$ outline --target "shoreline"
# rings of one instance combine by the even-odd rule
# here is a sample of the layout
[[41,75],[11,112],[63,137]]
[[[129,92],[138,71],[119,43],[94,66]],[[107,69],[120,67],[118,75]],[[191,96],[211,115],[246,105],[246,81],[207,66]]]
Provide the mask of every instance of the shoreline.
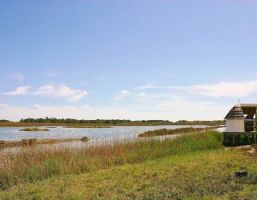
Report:
[[90,139],[87,137],[83,137],[81,138],[76,138],[58,139],[36,139],[32,138],[15,141],[11,141],[1,140],[0,143],[0,149],[11,147],[28,146],[32,146],[42,144],[54,144],[61,143],[72,142],[79,141],[86,142]]
[[146,126],[216,126],[223,127],[226,125],[222,124],[211,124],[213,125],[201,123],[197,124],[173,124],[112,124],[108,125],[102,124],[97,125],[93,124],[74,124],[56,123],[25,123],[15,122],[1,123],[0,121],[0,128],[4,128],[19,127],[43,127],[56,128],[60,127],[71,128],[110,128],[114,127],[131,126],[139,126],[137,127]]

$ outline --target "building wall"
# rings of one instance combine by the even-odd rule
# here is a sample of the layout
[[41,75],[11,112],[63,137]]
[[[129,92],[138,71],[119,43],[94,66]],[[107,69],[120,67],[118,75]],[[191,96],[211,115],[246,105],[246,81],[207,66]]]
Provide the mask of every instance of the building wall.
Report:
[[245,130],[244,119],[230,119],[226,120],[226,132],[245,132]]

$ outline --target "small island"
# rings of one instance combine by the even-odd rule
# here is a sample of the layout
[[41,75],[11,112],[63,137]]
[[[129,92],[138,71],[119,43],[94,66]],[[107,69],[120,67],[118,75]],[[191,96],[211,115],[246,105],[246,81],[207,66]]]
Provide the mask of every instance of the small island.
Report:
[[21,129],[18,131],[49,131],[49,129],[45,128],[32,127],[28,128]]
[[89,140],[90,139],[86,136],[85,136],[81,138],[73,138],[55,139],[39,139],[31,138],[23,139],[19,141],[8,141],[0,140],[0,149],[3,148],[10,147],[27,146],[31,146],[41,144],[55,144],[60,143],[75,142],[79,141],[84,142],[88,142]]

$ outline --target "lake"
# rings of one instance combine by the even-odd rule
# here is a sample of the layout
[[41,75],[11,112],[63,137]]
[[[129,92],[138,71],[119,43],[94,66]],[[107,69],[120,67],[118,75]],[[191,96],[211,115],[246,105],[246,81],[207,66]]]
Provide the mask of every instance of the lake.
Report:
[[137,137],[137,135],[146,131],[160,129],[165,128],[169,129],[173,129],[189,127],[204,127],[202,126],[190,126],[180,125],[182,126],[176,125],[168,125],[164,126],[117,126],[109,128],[74,128],[56,127],[54,128],[44,127],[50,130],[48,131],[20,131],[21,127],[0,127],[0,140],[11,141],[18,141],[24,139],[32,138],[39,139],[54,139],[77,138],[81,138],[85,136],[89,137],[91,139],[107,139],[128,138],[132,138]]
[[[117,126],[109,128],[73,128],[57,127],[55,128],[43,127],[49,129],[49,131],[21,131],[19,130],[25,127],[0,127],[0,140],[11,141],[19,141],[23,139],[35,138],[36,139],[58,139],[73,138],[80,139],[86,135],[90,140],[87,142],[83,142],[79,140],[72,142],[65,142],[53,144],[38,144],[34,146],[27,146],[8,147],[0,149],[0,153],[15,153],[26,150],[35,149],[43,149],[78,148],[90,147],[94,146],[113,145],[119,143],[126,143],[132,141],[146,140],[152,138],[137,138],[138,134],[151,130],[163,129],[164,128],[169,129],[173,129],[190,127],[199,128],[208,126],[198,125],[193,126],[187,125],[168,125],[164,126]],[[182,135],[178,134],[178,135],[174,134],[176,135],[158,136],[154,138],[162,140],[166,138],[174,139]],[[219,129],[217,130],[221,131],[224,129]]]

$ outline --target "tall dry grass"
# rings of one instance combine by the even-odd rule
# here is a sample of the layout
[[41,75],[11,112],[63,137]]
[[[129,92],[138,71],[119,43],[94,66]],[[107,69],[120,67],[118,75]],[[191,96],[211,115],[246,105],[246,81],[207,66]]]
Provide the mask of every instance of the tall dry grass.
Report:
[[19,152],[16,154],[0,154],[0,158],[1,162],[0,167],[0,187],[3,191],[14,185],[42,180],[55,176],[59,176],[71,174],[79,174],[106,168],[117,165],[138,163],[161,158],[168,156],[180,154],[182,155],[197,151],[211,150],[221,148],[221,138],[220,133],[210,131],[208,132],[204,132],[181,136],[173,140],[148,140],[144,141],[130,142],[123,144],[118,144],[111,146],[104,146],[84,148],[74,149],[69,148],[61,149],[33,149]]

